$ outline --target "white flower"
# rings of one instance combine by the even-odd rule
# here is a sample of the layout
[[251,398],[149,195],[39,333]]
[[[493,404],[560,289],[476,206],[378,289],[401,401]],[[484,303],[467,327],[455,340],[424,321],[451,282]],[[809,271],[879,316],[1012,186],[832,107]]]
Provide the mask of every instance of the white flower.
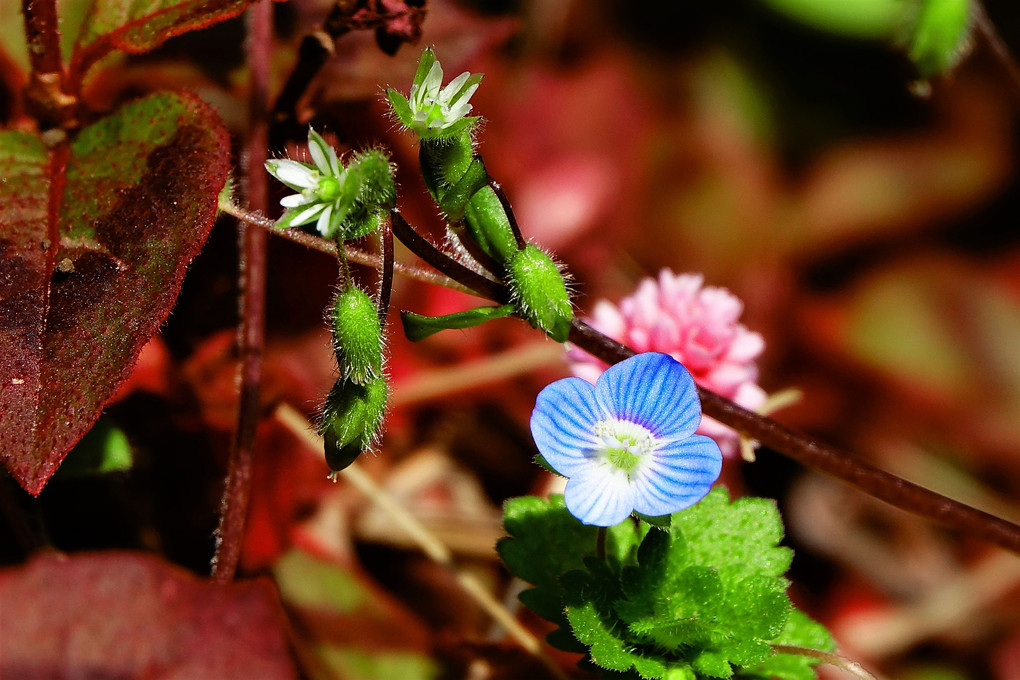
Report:
[[443,88],[443,69],[430,48],[423,52],[408,98],[390,88],[387,93],[394,112],[404,126],[412,130],[421,138],[449,136],[472,124],[476,119],[466,117],[471,109],[469,100],[478,87],[483,75],[463,72]]
[[286,196],[279,203],[287,209],[275,226],[282,228],[296,227],[314,222],[317,230],[324,238],[334,238],[353,201],[353,197],[344,191],[348,172],[340,163],[335,151],[320,135],[309,128],[308,147],[314,164],[285,159],[268,160],[264,166],[275,178],[299,193]]

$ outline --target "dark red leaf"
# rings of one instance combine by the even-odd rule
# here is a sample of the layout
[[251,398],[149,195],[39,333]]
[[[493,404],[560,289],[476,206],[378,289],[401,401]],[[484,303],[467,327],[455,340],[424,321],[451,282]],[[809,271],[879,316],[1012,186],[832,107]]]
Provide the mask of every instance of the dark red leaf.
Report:
[[80,79],[96,61],[115,49],[133,53],[142,53],[153,49],[170,38],[189,31],[200,29],[240,14],[253,0],[158,0],[142,3],[125,0],[93,0],[77,41],[71,61],[70,71],[72,79]]
[[0,452],[5,466],[27,491],[37,495],[69,450],[93,424],[121,381],[128,375],[144,344],[165,320],[177,296],[187,266],[203,245],[215,216],[217,195],[227,177],[229,158],[228,137],[214,112],[193,96],[163,92],[135,102],[82,131],[73,141],[48,149],[40,138],[24,132],[0,132],[0,269]]
[[264,580],[222,585],[202,580],[153,556],[126,552],[67,555],[41,554],[26,565],[0,572],[0,677],[28,679],[89,678],[101,679],[142,678],[149,680],[205,678],[280,680],[296,677],[287,646],[282,614],[273,585]]

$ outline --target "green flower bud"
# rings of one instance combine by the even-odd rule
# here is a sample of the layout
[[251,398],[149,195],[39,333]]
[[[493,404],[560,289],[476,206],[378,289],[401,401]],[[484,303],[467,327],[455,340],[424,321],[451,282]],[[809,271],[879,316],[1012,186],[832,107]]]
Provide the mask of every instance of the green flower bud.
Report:
[[427,189],[449,220],[456,222],[462,219],[468,234],[486,254],[501,263],[507,262],[519,249],[507,216],[499,199],[488,185],[489,179],[482,160],[476,156],[469,132],[465,132],[449,139],[437,140],[423,140],[420,149],[420,164]]
[[385,411],[388,394],[388,386],[385,377],[380,376],[365,384],[358,384],[342,377],[336,382],[327,399],[319,430],[324,439],[326,461],[331,470],[340,471],[354,462],[361,453],[371,449],[378,437]]
[[365,384],[379,377],[382,373],[382,329],[376,306],[369,296],[357,287],[352,285],[338,294],[334,302],[332,326],[333,336],[333,347],[342,376],[356,384]]
[[907,39],[909,56],[916,66],[922,78],[930,78],[950,71],[966,53],[971,26],[971,0],[922,0],[914,20],[910,26]]
[[548,255],[533,244],[528,244],[524,249],[517,251],[507,264],[507,277],[518,313],[534,327],[544,331],[557,342],[565,342],[568,336],[573,312],[565,282],[559,268]]

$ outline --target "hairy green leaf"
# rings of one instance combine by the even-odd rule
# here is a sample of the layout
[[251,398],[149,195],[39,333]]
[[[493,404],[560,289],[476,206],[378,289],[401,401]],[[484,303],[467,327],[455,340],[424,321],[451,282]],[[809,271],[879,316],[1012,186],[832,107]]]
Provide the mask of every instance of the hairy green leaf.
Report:
[[144,344],[166,319],[179,291],[186,268],[205,241],[215,215],[217,195],[228,173],[229,139],[213,110],[190,95],[163,93],[140,99],[81,131],[76,138],[49,149],[38,136],[17,132],[0,132],[0,248],[0,454],[6,467],[28,492],[37,495],[67,453],[93,424],[120,382],[127,377]]

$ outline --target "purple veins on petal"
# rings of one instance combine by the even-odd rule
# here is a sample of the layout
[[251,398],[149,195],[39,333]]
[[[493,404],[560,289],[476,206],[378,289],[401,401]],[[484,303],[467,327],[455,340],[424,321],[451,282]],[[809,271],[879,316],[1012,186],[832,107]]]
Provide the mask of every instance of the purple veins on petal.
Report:
[[595,469],[587,470],[569,479],[564,492],[564,499],[568,510],[584,524],[600,526],[613,526],[625,520],[634,509],[633,490],[625,475],[620,474],[615,470]]
[[567,378],[548,385],[538,396],[530,424],[537,447],[552,468],[569,478],[565,492],[567,509],[585,524],[609,526],[623,521],[633,510],[649,516],[666,515],[691,506],[705,496],[721,471],[721,453],[714,440],[693,433],[701,418],[700,406],[690,373],[668,355],[652,353],[638,355],[607,369],[594,386],[578,378]]
[[578,465],[584,465],[589,454],[596,444],[593,432],[596,423],[605,417],[597,408],[594,396],[594,388],[588,383],[578,378],[568,378],[549,384],[539,395],[531,419],[531,429],[535,442],[546,461],[559,473],[569,477],[575,474]]
[[701,421],[701,409],[694,382],[689,373],[679,362],[665,354],[650,352],[637,355],[606,370],[596,383],[596,397],[603,408],[619,418],[644,425],[660,436],[668,438],[681,438],[693,434]]

